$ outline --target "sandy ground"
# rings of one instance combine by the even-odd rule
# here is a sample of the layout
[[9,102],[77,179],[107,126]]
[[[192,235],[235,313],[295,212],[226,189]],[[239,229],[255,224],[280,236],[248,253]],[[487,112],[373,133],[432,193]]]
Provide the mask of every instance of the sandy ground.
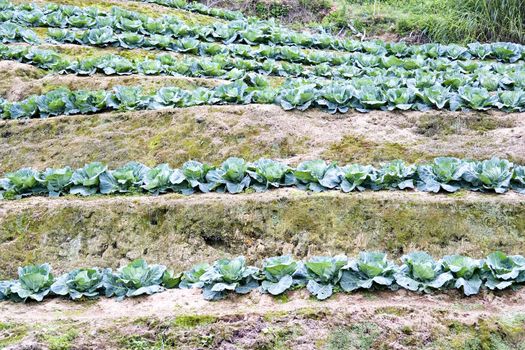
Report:
[[106,321],[129,317],[137,318],[158,317],[171,317],[179,315],[197,314],[221,316],[253,313],[258,314],[290,312],[306,308],[322,309],[336,312],[355,313],[365,311],[369,312],[381,308],[407,308],[420,315],[429,314],[437,310],[445,311],[450,315],[466,320],[480,316],[507,315],[525,312],[525,290],[493,294],[487,293],[467,298],[454,291],[445,294],[421,295],[405,291],[345,294],[341,293],[325,301],[318,301],[309,297],[305,290],[292,293],[288,303],[276,302],[271,296],[254,291],[247,296],[231,296],[226,300],[215,302],[204,301],[198,289],[188,290],[175,289],[145,297],[141,297],[119,301],[114,298],[102,298],[93,303],[80,303],[57,298],[50,299],[40,303],[29,302],[25,304],[6,302],[0,303],[0,310],[3,320],[10,322],[37,322],[66,320],[87,321],[91,320]]
[[260,193],[244,193],[235,195],[216,193],[199,193],[189,196],[174,194],[169,194],[157,196],[144,195],[124,196],[99,196],[80,198],[73,196],[54,198],[35,196],[13,201],[0,201],[0,215],[16,210],[22,210],[37,206],[44,206],[48,208],[55,208],[76,206],[89,207],[97,207],[103,203],[118,207],[124,205],[132,207],[139,203],[143,204],[152,203],[169,205],[183,202],[188,205],[206,202],[221,202],[227,199],[228,203],[233,205],[243,201],[267,202],[279,199],[291,198],[296,199],[312,196],[337,198],[343,196],[353,196],[357,200],[367,198],[379,201],[406,202],[412,203],[423,202],[447,203],[453,205],[457,203],[499,203],[506,204],[513,203],[522,205],[525,201],[525,196],[512,191],[502,195],[486,193],[468,192],[464,193],[459,197],[452,195],[427,193],[415,191],[371,191],[344,193],[337,191],[329,191],[315,194],[297,189],[283,188]]
[[296,349],[303,350],[326,349],[392,349],[396,350],[435,349],[463,349],[482,343],[493,348],[498,345],[503,349],[518,349],[523,343],[524,292],[484,293],[478,296],[466,298],[453,291],[446,294],[420,295],[404,291],[345,294],[338,294],[323,302],[311,299],[305,290],[290,293],[287,300],[278,300],[255,291],[246,296],[231,296],[220,302],[205,302],[197,290],[170,290],[153,296],[130,299],[119,302],[111,298],[81,303],[58,299],[53,299],[37,304],[0,303],[0,311],[4,329],[0,331],[0,344],[10,344],[5,348],[10,350],[47,349],[65,348],[76,349],[217,349],[223,350],[244,349]]

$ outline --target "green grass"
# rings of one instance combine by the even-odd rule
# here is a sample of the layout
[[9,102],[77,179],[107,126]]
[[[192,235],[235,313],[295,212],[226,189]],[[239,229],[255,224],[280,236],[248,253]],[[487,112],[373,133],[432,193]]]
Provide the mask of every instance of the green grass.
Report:
[[366,349],[370,349],[380,335],[380,329],[375,323],[356,323],[347,328],[337,328],[328,337],[326,346],[323,348],[326,350],[349,349],[355,350]]
[[525,3],[521,0],[338,0],[338,10],[325,17],[324,25],[330,27],[343,27],[348,24],[358,32],[363,33],[367,36],[378,36],[390,33],[394,33],[402,37],[409,37],[443,43],[463,43],[476,41],[487,42],[500,41],[525,42]]

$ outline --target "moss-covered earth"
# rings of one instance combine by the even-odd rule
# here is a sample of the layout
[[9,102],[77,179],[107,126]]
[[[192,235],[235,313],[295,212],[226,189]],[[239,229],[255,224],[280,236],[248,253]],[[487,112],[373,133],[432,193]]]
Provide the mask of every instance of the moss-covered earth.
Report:
[[454,350],[481,349],[521,350],[525,348],[525,315],[523,292],[487,293],[471,298],[460,297],[456,292],[441,295],[425,296],[404,292],[379,292],[372,294],[357,293],[349,295],[338,294],[323,302],[309,299],[306,291],[293,292],[285,302],[254,292],[247,296],[231,296],[226,301],[204,302],[198,290],[171,290],[160,294],[120,302],[104,298],[96,302],[76,302],[53,300],[38,304],[17,305],[10,303],[0,304],[0,310],[5,318],[0,323],[0,345],[8,349],[238,349],[410,349]]
[[[116,86],[141,86],[144,92],[153,94],[161,88],[167,86],[175,86],[184,89],[190,90],[200,87],[213,87],[226,82],[222,80],[168,76],[147,76],[143,75],[107,76],[103,75],[89,76],[63,75],[44,75],[44,71],[38,69],[32,66],[15,62],[4,61],[0,61],[0,74],[6,72],[5,76],[0,85],[0,96],[11,101],[20,101],[32,95],[38,95],[43,94],[61,87],[65,87],[74,90],[110,90]],[[109,54],[112,51],[103,53]]]
[[14,276],[17,266],[34,262],[51,262],[59,271],[91,264],[115,267],[139,257],[180,268],[187,268],[194,263],[216,259],[221,257],[244,254],[251,260],[287,253],[300,257],[322,254],[355,253],[362,250],[383,250],[395,257],[412,250],[423,249],[437,256],[452,253],[463,253],[478,257],[498,249],[511,253],[525,253],[525,197],[515,194],[498,195],[463,193],[448,196],[409,192],[370,192],[346,194],[335,192],[312,194],[297,190],[276,190],[262,194],[243,194],[239,195],[213,194],[185,197],[180,195],[77,198],[34,198],[0,203],[0,277]]
[[[37,168],[70,166],[78,168],[91,161],[103,161],[115,168],[133,159],[151,166],[166,162],[175,167],[190,159],[218,163],[230,156],[241,156],[249,160],[267,157],[281,159],[294,164],[306,159],[321,158],[342,162],[378,163],[399,158],[408,161],[425,161],[437,156],[453,156],[482,159],[498,156],[525,164],[525,138],[521,137],[525,131],[524,114],[428,112],[395,113],[377,112],[364,114],[350,113],[343,116],[332,116],[322,111],[312,110],[305,112],[285,112],[280,107],[271,105],[250,105],[246,106],[209,106],[151,111],[102,113],[93,115],[56,117],[43,120],[0,121],[0,136],[3,142],[0,151],[0,173],[30,166]],[[101,84],[114,84],[133,77],[99,79]],[[167,82],[159,77],[150,81],[162,84]],[[83,82],[97,82],[85,77]]]

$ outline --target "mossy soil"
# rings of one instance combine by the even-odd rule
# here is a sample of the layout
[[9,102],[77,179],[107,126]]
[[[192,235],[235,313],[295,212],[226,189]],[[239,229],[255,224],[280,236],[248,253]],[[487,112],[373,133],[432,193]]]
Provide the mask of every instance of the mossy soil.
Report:
[[119,302],[105,298],[92,302],[74,302],[55,299],[43,303],[22,305],[9,303],[0,304],[4,318],[0,323],[0,346],[10,349],[42,348],[51,349],[266,349],[494,349],[523,349],[525,345],[525,311],[523,307],[523,291],[491,294],[487,293],[469,298],[462,297],[457,293],[426,295],[402,292],[357,293],[349,295],[338,294],[323,302],[310,299],[306,291],[292,292],[284,302],[254,291],[247,296],[231,296],[225,300],[213,303],[203,301],[198,290],[172,290],[160,294]]
[[185,197],[180,195],[101,197],[82,199],[70,197],[56,199],[38,198],[0,202],[0,278],[15,276],[17,267],[28,263],[49,262],[61,271],[87,265],[117,267],[137,258],[144,258],[151,262],[166,264],[178,269],[185,269],[198,262],[210,262],[218,258],[244,255],[252,262],[274,255],[291,254],[300,258],[315,255],[346,253],[352,255],[364,250],[378,250],[388,252],[393,259],[413,250],[424,250],[436,256],[457,253],[482,257],[495,250],[522,254],[525,250],[525,198],[516,194],[497,195],[466,193],[451,196],[409,192],[370,192],[346,194],[337,192],[314,194],[292,189],[271,191],[263,194],[213,194]]
[[53,74],[47,75],[45,71],[29,65],[16,62],[6,61],[0,61],[0,73],[5,73],[4,78],[0,84],[0,96],[10,101],[20,101],[32,95],[40,95],[61,87],[65,87],[71,90],[110,90],[116,86],[141,86],[144,93],[153,94],[163,87],[168,86],[175,86],[183,89],[192,90],[198,87],[206,87],[210,88],[227,82],[220,79],[211,79],[184,77],[166,76],[150,76],[137,74],[133,75],[111,76],[100,75],[88,76],[64,75]]
[[[398,158],[409,162],[426,161],[438,156],[454,156],[475,159],[486,159],[496,155],[520,163],[525,163],[525,137],[525,122],[522,114],[429,112],[394,113],[374,112],[365,114],[355,113],[333,116],[318,110],[303,112],[286,112],[274,105],[250,105],[245,106],[209,106],[151,111],[117,112],[80,116],[55,117],[43,120],[0,121],[0,135],[3,146],[0,150],[0,172],[12,171],[29,166],[37,168],[70,166],[78,168],[91,161],[102,161],[115,168],[133,159],[151,166],[162,163],[178,166],[191,159],[218,164],[230,156],[240,156],[252,161],[262,157],[276,158],[294,164],[307,159],[320,158],[337,161],[342,164],[353,162],[378,164]],[[77,78],[73,81],[98,82],[102,84],[117,84],[133,77],[119,79],[107,78],[98,80]],[[165,84],[167,80],[151,78],[151,82]]]

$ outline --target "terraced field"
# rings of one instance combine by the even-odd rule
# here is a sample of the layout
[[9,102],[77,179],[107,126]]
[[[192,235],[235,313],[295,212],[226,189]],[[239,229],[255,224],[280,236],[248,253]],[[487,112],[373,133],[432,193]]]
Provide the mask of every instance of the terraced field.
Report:
[[296,32],[277,23],[180,0],[129,1],[117,0],[72,2],[67,0],[25,2],[0,1],[0,198],[0,348],[19,349],[525,349],[525,316],[523,286],[525,273],[525,46],[509,43],[455,45],[390,43],[355,40],[320,32]]

